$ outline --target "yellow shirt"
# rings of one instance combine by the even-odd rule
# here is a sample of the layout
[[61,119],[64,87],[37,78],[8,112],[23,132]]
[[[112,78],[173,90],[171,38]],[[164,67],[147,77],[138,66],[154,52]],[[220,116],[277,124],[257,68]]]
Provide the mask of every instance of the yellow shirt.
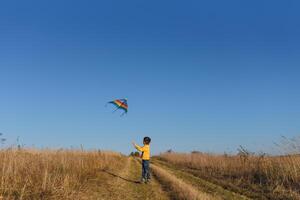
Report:
[[142,152],[142,160],[150,160],[150,145],[144,145],[143,147],[139,147],[141,146],[135,144],[135,147],[137,150]]

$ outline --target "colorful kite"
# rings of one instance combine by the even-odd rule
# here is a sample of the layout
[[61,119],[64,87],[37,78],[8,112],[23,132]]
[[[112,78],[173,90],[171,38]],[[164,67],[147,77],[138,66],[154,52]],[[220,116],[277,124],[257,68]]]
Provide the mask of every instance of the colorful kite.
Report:
[[122,115],[121,115],[122,117],[125,113],[126,115],[128,111],[128,108],[127,99],[118,99],[113,101],[107,102],[111,104],[112,104],[117,107],[113,112],[114,112],[119,109],[122,109],[124,111]]

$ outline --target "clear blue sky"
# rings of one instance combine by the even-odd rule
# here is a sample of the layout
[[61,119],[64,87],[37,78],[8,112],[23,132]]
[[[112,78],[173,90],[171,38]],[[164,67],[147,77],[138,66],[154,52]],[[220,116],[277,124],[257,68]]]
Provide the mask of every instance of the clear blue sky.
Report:
[[[271,148],[273,143],[278,141],[281,135],[292,137],[300,133],[300,22],[299,1],[237,1],[140,1],[15,1],[0,2],[0,130],[8,139],[7,144],[13,144],[19,136],[20,142],[27,146],[46,147],[78,147],[81,143],[87,148],[110,149],[127,153],[132,151],[131,140],[141,142],[143,136],[148,135],[153,139],[152,147],[154,154],[171,148],[177,151],[199,150],[212,152],[235,151],[239,144],[256,151]],[[127,116],[119,118],[119,113],[111,113],[111,108],[104,106],[108,100],[128,97],[129,111]]]

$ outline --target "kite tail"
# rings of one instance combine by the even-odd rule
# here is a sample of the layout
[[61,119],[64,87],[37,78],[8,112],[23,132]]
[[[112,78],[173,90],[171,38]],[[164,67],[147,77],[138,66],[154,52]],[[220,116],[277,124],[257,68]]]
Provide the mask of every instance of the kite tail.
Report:
[[115,113],[120,107],[118,107],[111,113]]
[[[107,106],[107,105],[112,103],[114,102],[109,101],[111,102],[107,102],[105,105],[106,108]],[[120,108],[118,107],[111,113],[113,113]]]
[[107,106],[107,105],[112,103],[114,102],[110,101],[106,103],[105,106],[106,108]]
[[126,112],[123,113],[119,116],[122,117],[126,114],[128,113]]

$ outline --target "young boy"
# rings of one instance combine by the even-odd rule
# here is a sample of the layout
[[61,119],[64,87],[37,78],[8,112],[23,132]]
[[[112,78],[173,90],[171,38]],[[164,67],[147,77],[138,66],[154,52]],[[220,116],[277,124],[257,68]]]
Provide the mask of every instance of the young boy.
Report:
[[139,151],[142,152],[141,159],[142,157],[142,177],[141,182],[143,183],[147,183],[149,181],[150,177],[150,146],[151,138],[149,137],[144,137],[143,142],[144,146],[142,147],[133,142],[134,147]]

